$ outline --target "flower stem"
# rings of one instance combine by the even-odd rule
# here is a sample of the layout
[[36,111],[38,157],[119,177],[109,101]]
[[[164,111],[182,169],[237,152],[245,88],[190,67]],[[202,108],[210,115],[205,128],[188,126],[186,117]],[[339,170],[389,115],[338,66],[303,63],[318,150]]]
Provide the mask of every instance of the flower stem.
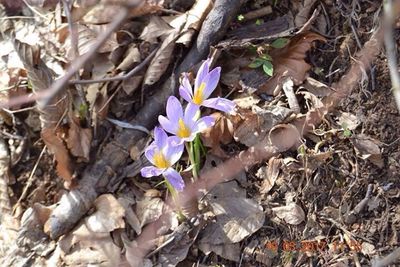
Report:
[[197,173],[198,167],[196,167],[197,163],[195,158],[195,154],[194,141],[193,141],[189,143],[185,143],[186,149],[188,153],[189,157],[190,164],[192,165],[192,172],[194,180],[197,180],[198,178],[198,171]]
[[186,218],[183,213],[181,208],[177,201],[177,192],[173,186],[171,184],[166,178],[164,175],[164,177],[165,183],[167,188],[171,195],[173,201],[177,209],[176,211],[177,211],[178,220],[181,221],[185,220]]

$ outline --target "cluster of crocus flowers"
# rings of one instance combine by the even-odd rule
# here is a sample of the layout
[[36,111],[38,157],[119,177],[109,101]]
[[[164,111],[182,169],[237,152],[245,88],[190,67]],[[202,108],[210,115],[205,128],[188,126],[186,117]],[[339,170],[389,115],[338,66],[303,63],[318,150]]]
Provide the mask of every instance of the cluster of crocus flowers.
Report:
[[[179,91],[182,98],[188,102],[185,110],[180,102],[175,96],[170,96],[167,102],[166,111],[166,117],[161,115],[158,118],[161,127],[155,127],[154,132],[154,141],[145,149],[145,157],[154,165],[142,168],[141,173],[143,177],[149,177],[163,175],[171,186],[178,191],[184,190],[184,182],[180,174],[171,167],[182,157],[185,142],[190,142],[194,140],[197,134],[212,126],[215,122],[213,117],[209,116],[201,117],[200,107],[203,106],[219,110],[228,113],[233,112],[235,107],[234,102],[220,97],[214,98],[209,98],[219,82],[221,69],[219,66],[210,71],[210,66],[211,60],[207,59],[201,66],[195,79],[194,91],[191,85],[187,74],[184,75]],[[174,135],[169,137],[166,132]]]

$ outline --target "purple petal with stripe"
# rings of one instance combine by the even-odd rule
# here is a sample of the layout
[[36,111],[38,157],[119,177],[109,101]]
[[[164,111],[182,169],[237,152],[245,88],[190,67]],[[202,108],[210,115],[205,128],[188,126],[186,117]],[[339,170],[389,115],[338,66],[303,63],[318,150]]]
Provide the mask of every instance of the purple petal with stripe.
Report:
[[174,96],[170,96],[167,101],[166,111],[168,119],[172,122],[178,122],[179,118],[182,118],[183,116],[183,109],[181,104],[178,99]]
[[181,157],[183,152],[184,146],[181,142],[180,145],[178,140],[176,140],[176,137],[169,137],[168,139],[168,143],[167,148],[165,151],[165,157],[171,165],[174,165]]
[[199,110],[200,109],[198,105],[192,103],[188,103],[185,109],[184,120],[185,124],[190,128],[192,128],[198,118],[198,114]]
[[146,166],[148,167],[143,167],[141,170],[141,174],[142,176],[147,178],[155,176],[157,176],[161,175],[164,171],[163,169],[160,169],[153,166]]
[[171,168],[167,168],[169,169],[166,169],[164,173],[163,173],[165,177],[168,181],[177,191],[181,191],[184,189],[185,185],[183,180],[181,176],[178,172]]
[[172,134],[176,134],[177,130],[177,123],[174,123],[172,122],[164,116],[160,115],[159,114],[158,120],[162,128],[166,131]]
[[145,152],[145,156],[154,166],[154,160],[153,160],[155,153],[159,151],[159,149],[155,143],[156,142],[152,142],[146,149]]
[[234,110],[236,105],[233,101],[223,98],[218,97],[216,98],[212,98],[208,99],[203,102],[203,106],[211,108],[222,111],[226,113],[232,113]]
[[195,133],[199,133],[210,127],[214,125],[215,121],[215,118],[211,116],[207,116],[200,118],[197,122],[193,128],[193,130]]
[[221,68],[220,67],[216,67],[207,75],[204,81],[205,83],[205,87],[203,93],[203,98],[206,99],[210,96],[215,89],[219,81],[220,77]]
[[162,148],[166,146],[167,144],[167,139],[168,137],[165,131],[160,127],[155,127],[154,130],[154,141],[156,145],[158,148]]
[[200,67],[197,73],[195,81],[195,88],[198,88],[203,81],[206,77],[209,72],[209,66],[211,62],[211,59],[208,59],[204,61]]

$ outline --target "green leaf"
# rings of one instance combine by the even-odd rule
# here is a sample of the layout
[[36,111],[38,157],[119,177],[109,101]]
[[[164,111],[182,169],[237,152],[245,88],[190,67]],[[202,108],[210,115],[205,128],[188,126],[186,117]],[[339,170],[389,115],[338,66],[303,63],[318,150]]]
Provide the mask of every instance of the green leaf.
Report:
[[273,66],[271,62],[269,61],[265,61],[263,65],[263,71],[268,75],[272,77],[273,75]]
[[244,20],[244,16],[241,14],[240,13],[237,17],[238,22],[239,21],[243,21]]
[[272,60],[271,56],[267,54],[264,54],[259,57],[265,61],[272,61]]
[[344,129],[343,134],[345,137],[350,138],[352,136],[352,132],[348,129],[346,129],[348,128]]
[[256,59],[251,63],[248,65],[250,68],[257,68],[263,65],[264,63],[265,65],[265,61],[259,58]]
[[255,23],[256,25],[260,25],[265,22],[264,21],[263,19],[257,19]]
[[274,48],[282,48],[286,46],[288,44],[289,40],[290,39],[284,38],[279,38],[275,40],[271,43],[271,46]]

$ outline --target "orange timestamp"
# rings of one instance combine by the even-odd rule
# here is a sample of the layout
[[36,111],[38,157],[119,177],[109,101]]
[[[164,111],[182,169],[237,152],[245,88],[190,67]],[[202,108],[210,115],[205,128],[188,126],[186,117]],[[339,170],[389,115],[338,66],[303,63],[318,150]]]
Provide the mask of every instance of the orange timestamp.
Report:
[[354,240],[350,240],[349,242],[333,241],[331,244],[323,240],[306,240],[302,241],[286,240],[282,240],[281,242],[274,240],[265,242],[265,248],[275,252],[279,252],[277,251],[280,250],[287,252],[292,252],[296,251],[305,252],[316,252],[326,250],[331,248],[335,251],[342,251],[346,249],[357,252],[361,252],[361,245],[358,241]]

